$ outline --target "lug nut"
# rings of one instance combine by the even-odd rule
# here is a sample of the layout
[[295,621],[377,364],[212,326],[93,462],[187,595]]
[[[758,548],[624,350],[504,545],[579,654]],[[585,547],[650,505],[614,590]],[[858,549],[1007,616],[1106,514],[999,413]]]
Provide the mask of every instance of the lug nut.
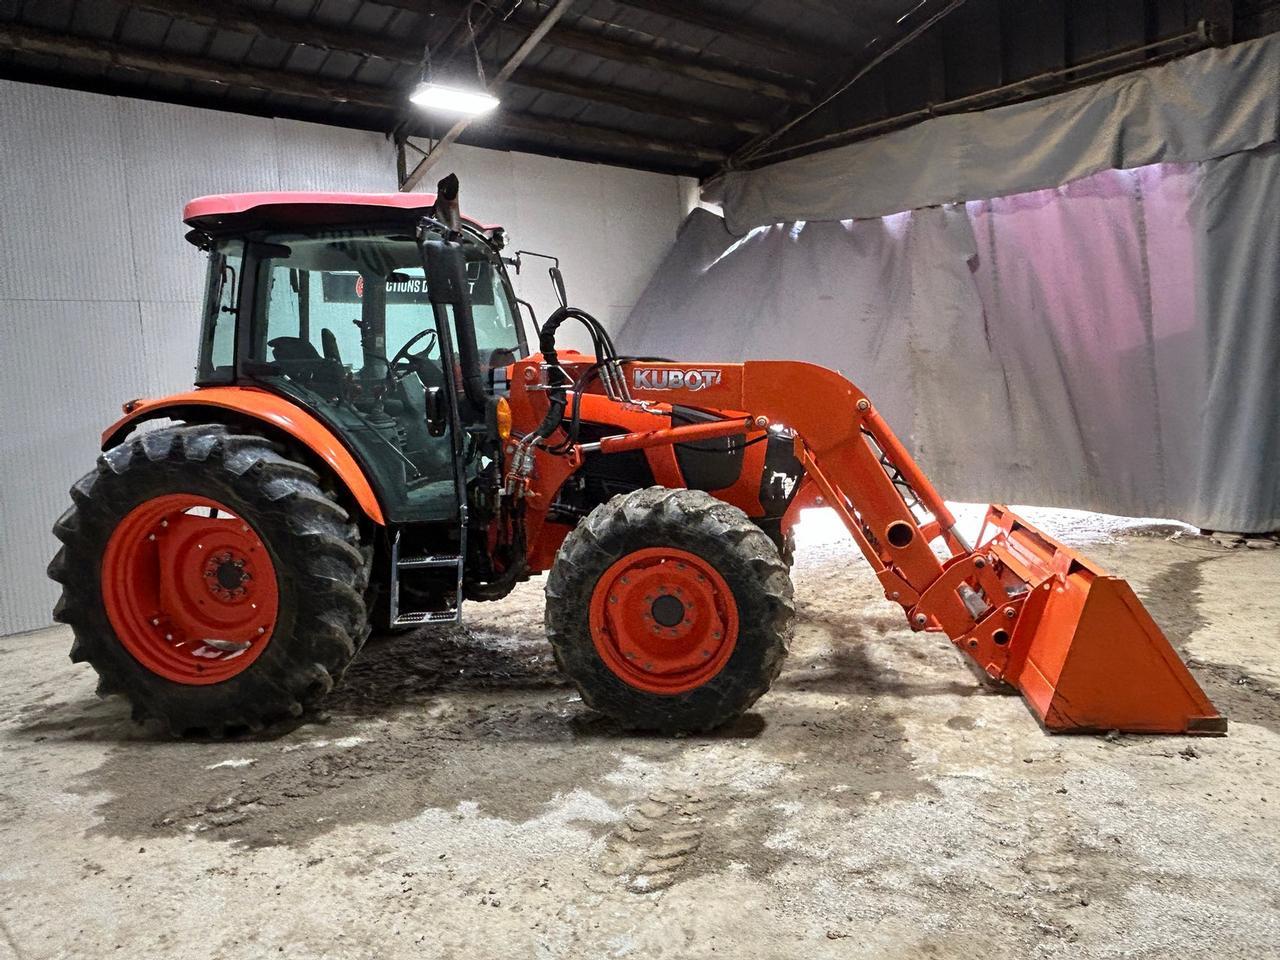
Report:
[[165,636],[165,640],[168,641],[172,641],[174,636],[170,633],[166,633]]
[[160,619],[158,618],[152,618],[151,623],[154,626],[158,626],[160,623]]
[[260,636],[261,635],[265,634],[265,628],[263,627],[259,627],[257,628],[257,632]]
[[867,399],[863,398],[858,401],[856,406],[858,410],[863,412],[867,411],[870,407],[870,403]]
[[148,540],[151,541],[155,541],[157,536],[153,533],[148,535]]

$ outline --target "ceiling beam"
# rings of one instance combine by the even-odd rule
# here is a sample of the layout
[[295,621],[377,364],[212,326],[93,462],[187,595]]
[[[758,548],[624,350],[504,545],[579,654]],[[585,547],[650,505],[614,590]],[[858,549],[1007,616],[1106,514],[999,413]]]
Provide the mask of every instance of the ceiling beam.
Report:
[[722,36],[767,49],[775,49],[797,57],[809,59],[816,57],[843,57],[847,51],[825,40],[804,38],[782,29],[726,14],[686,0],[617,0],[624,6],[665,17],[672,20],[702,28]]
[[517,71],[511,79],[512,83],[537,90],[561,94],[593,102],[610,104],[642,115],[661,116],[712,127],[723,128],[754,134],[767,132],[768,126],[763,121],[731,116],[690,103],[628,89],[603,86],[595,82],[566,75],[551,73],[535,68],[524,67]]
[[[712,64],[703,62],[693,53],[686,55],[631,41],[614,38],[601,32],[560,23],[547,34],[546,42],[553,46],[590,54],[599,58],[687,78],[801,106],[811,103],[813,82],[801,77],[770,76],[761,71],[754,71],[744,65]],[[467,7],[465,0],[377,0],[384,5],[425,15],[461,15]],[[527,32],[535,27],[540,18],[538,12],[523,4],[500,26],[522,28]]]
[[[965,0],[937,0],[937,4],[931,5],[930,0],[920,0],[920,4],[897,22],[901,25],[905,21],[909,21],[895,37],[877,38],[876,52],[826,91],[817,103],[792,115],[774,130],[747,143],[735,151],[721,172],[739,167],[807,119],[827,106],[882,63],[965,3]],[[923,18],[910,16],[918,10],[924,14]]]
[[326,50],[356,53],[396,62],[417,64],[422,58],[422,45],[410,43],[393,36],[330,26],[319,22],[299,20],[230,0],[122,0],[127,6],[165,15],[211,28],[218,28],[250,36]]
[[[416,67],[421,59],[421,48],[398,37],[355,31],[302,21],[249,7],[233,0],[124,0],[129,6],[160,13],[211,28],[220,28],[251,36],[327,50],[369,55],[395,63]],[[521,67],[510,79],[518,85],[561,94],[592,102],[615,105],[639,114],[684,119],[697,124],[752,134],[766,133],[767,127],[762,121],[736,117],[693,104],[525,67]]]
[[650,154],[663,154],[689,161],[704,163],[722,162],[728,156],[724,151],[685,142],[676,142],[654,138],[645,135],[587,125],[576,122],[524,113],[509,113],[500,111],[495,123],[507,130],[557,138],[574,143],[587,142],[595,146],[626,152],[638,150]]
[[[336,81],[317,76],[224,63],[219,61],[128,46],[110,40],[78,36],[10,23],[0,24],[0,51],[48,55],[111,68],[152,73],[225,86],[235,86],[271,93],[285,94],[322,104],[347,103],[399,116],[406,104],[402,91],[350,81]],[[631,151],[680,157],[694,161],[715,162],[724,158],[723,152],[603,127],[508,111],[500,111],[485,119],[485,127],[501,129],[571,141],[589,149]]]
[[[548,37],[548,42],[558,47],[592,55],[605,60],[646,68],[661,74],[673,75],[767,98],[802,106],[812,103],[809,81],[797,78],[769,79],[720,66],[709,65],[694,57],[688,57],[610,37],[604,34],[575,27],[559,26]],[[511,21],[528,25],[526,16],[518,13]]]
[[[556,0],[555,4],[548,10],[539,23],[507,60],[486,88],[491,95],[499,94],[504,84],[573,4],[574,0]],[[464,116],[459,118],[403,180],[400,184],[400,190],[406,192],[411,191],[438,159],[444,149],[456,140],[472,121],[475,116]]]

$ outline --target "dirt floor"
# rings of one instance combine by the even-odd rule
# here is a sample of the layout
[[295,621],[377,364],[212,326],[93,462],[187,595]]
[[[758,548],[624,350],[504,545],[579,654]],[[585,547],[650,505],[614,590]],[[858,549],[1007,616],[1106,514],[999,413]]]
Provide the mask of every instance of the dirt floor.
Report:
[[471,606],[463,629],[371,641],[323,716],[269,736],[229,742],[174,741],[131,723],[124,702],[97,700],[90,669],[68,662],[69,632],[60,628],[0,640],[0,957],[533,957],[1248,958],[1280,955],[1280,550],[1226,549],[1183,528],[1056,512],[1035,513],[1044,525],[1130,580],[1232,725],[1226,738],[1047,737],[1018,698],[984,687],[943,637],[913,634],[821,511],[803,523],[796,576],[799,621],[789,663],[773,691],[735,726],[713,737],[630,737],[588,712],[558,677],[542,634],[541,582],[528,583],[503,603]]

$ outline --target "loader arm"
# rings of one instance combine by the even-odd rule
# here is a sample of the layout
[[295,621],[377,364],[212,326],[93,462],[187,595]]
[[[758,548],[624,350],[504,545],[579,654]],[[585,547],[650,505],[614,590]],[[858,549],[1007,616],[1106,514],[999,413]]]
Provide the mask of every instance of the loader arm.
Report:
[[[1225,731],[1225,723],[1125,581],[1111,576],[1001,506],[991,506],[976,548],[963,540],[944,501],[866,396],[842,375],[817,365],[790,361],[750,361],[726,364],[619,363],[612,379],[600,378],[586,388],[637,408],[661,413],[673,402],[723,414],[721,422],[618,434],[569,452],[571,463],[589,449],[610,453],[782,426],[795,434],[796,455],[825,504],[833,508],[878,577],[887,599],[901,605],[913,630],[941,630],[988,675],[1017,687],[1042,723],[1051,731],[1111,730],[1208,733]],[[537,355],[513,369],[513,384],[536,385],[544,373]],[[593,358],[574,355],[560,364],[575,382]]]

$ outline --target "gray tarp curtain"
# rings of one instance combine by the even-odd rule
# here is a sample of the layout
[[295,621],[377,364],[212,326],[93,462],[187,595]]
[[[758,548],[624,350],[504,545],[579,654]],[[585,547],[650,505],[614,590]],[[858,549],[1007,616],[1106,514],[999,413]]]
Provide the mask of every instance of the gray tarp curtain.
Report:
[[1158,162],[1196,162],[1240,152],[1280,139],[1280,33],[1199,54],[1059,95],[985,111],[939,117],[878,138],[775,164],[757,171],[731,173],[707,186],[703,199],[721,204],[730,229],[738,235],[758,225],[799,220],[832,220],[881,216],[925,206],[1007,195],[1059,185],[1105,169],[1135,167]]
[[[802,177],[782,191],[780,166],[760,171],[761,187],[738,180],[736,197],[751,232],[738,237],[714,213],[695,211],[619,336],[626,351],[696,360],[792,357],[840,369],[868,392],[948,497],[1078,507],[1131,515],[1176,517],[1207,528],[1256,531],[1280,528],[1280,146],[1274,143],[1280,123],[1280,37],[1269,37],[1042,102],[1039,121],[1028,104],[991,111],[956,131],[983,129],[1005,159],[1035,156],[1040,170],[1077,171],[1066,184],[1026,192],[1028,170],[965,169],[966,191],[988,185],[985,195],[946,194],[959,202],[920,207],[911,191],[871,189],[877,166],[901,182],[900,171],[876,141],[825,153],[841,155],[848,179],[818,178],[819,206],[806,199]],[[1061,101],[1088,93],[1092,105],[1118,84],[1128,108],[1077,112],[1064,121]],[[963,154],[961,146],[934,141],[926,168]],[[886,195],[905,212],[854,220],[870,204],[883,214]],[[1106,122],[1115,142],[1105,150],[1090,123]],[[1111,167],[1174,157],[1183,161],[1122,170]],[[992,115],[1010,111],[1014,122],[1003,131]],[[1045,129],[1056,129],[1052,150],[1037,141]],[[932,177],[917,171],[913,190]],[[955,182],[944,168],[936,182]]]

